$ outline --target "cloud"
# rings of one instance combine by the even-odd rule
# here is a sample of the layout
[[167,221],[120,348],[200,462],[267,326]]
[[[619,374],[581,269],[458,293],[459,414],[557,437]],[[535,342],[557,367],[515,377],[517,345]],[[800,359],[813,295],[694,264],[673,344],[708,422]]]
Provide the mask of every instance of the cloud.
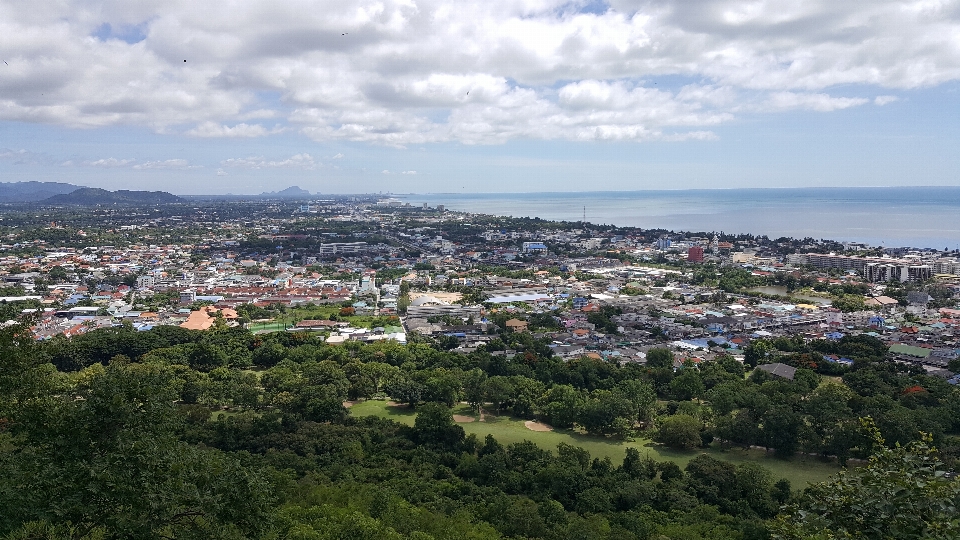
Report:
[[267,160],[262,157],[233,158],[222,161],[221,166],[226,167],[253,169],[290,168],[308,170],[315,170],[319,165],[310,154],[305,153],[301,153],[282,160]]
[[804,109],[825,112],[849,108],[869,103],[870,100],[863,98],[856,98],[834,97],[824,93],[811,93],[777,92],[770,95],[769,99],[760,107],[761,110],[776,111],[796,109]]
[[45,154],[33,152],[23,149],[16,150],[0,148],[0,161],[9,162],[16,165],[27,165],[46,164],[52,162],[51,158]]
[[219,167],[216,173],[217,176],[227,176],[228,174],[224,169],[220,168]]
[[340,153],[337,153],[337,154],[331,157],[330,159],[340,159],[344,158],[344,154]]
[[[453,6],[440,0],[346,0],[339,2],[304,1],[294,5],[248,0],[233,7],[230,16],[211,18],[203,5],[187,2],[137,3],[110,10],[95,2],[60,2],[38,10],[30,4],[6,3],[0,9],[0,53],[9,62],[0,81],[0,120],[82,127],[129,125],[194,137],[225,138],[261,137],[289,130],[318,141],[345,140],[399,146],[455,141],[471,144],[495,144],[514,139],[611,140],[672,140],[702,137],[718,124],[743,114],[766,114],[789,110],[831,112],[868,103],[890,104],[901,90],[931,87],[960,78],[960,10],[950,1],[790,2],[783,0],[615,0],[592,10],[566,0],[466,0]],[[865,88],[871,98],[856,94],[851,88]],[[256,122],[271,118],[272,128]],[[677,88],[676,80],[693,82]]]
[[402,171],[401,174],[406,175],[416,175],[417,173],[417,171],[413,170],[410,170],[406,171]]
[[202,166],[190,165],[188,161],[183,159],[169,159],[167,160],[149,161],[139,164],[134,165],[132,168],[137,170],[156,169],[178,169],[182,170],[191,169],[202,168]]
[[209,121],[203,123],[185,133],[189,136],[211,138],[247,138],[260,137],[281,132],[281,128],[277,127],[271,130],[267,130],[264,126],[257,124],[252,124],[240,123],[233,126],[222,125],[216,122]]
[[384,169],[386,170],[381,171],[381,174],[388,175],[392,174],[391,171]]
[[111,157],[109,158],[81,162],[84,166],[106,168],[119,168],[129,166],[136,161],[133,159],[119,159]]

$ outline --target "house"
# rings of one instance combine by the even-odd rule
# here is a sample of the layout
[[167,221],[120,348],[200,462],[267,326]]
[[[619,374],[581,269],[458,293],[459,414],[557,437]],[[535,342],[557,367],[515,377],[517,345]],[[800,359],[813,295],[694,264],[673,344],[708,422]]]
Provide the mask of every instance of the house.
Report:
[[206,330],[213,326],[216,320],[218,314],[228,321],[232,321],[238,318],[236,311],[230,308],[226,308],[219,310],[212,306],[204,306],[201,310],[191,311],[186,321],[179,325],[182,328],[196,330]]
[[506,321],[505,325],[511,330],[517,332],[526,331],[528,327],[528,322],[514,318]]
[[782,363],[774,363],[770,364],[765,364],[757,366],[757,369],[767,372],[776,377],[793,380],[796,372],[796,368]]
[[311,320],[302,320],[296,323],[295,328],[297,330],[327,330],[343,326],[348,326],[350,323],[343,321],[317,320]]

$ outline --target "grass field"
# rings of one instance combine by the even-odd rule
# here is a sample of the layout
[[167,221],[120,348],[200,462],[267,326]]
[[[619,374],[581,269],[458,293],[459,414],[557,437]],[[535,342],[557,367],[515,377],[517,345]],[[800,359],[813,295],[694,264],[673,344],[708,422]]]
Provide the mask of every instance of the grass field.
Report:
[[[796,457],[790,460],[779,459],[761,450],[752,450],[712,448],[686,452],[670,450],[643,439],[627,442],[580,434],[567,430],[559,430],[548,432],[536,432],[526,428],[523,421],[507,417],[494,417],[486,416],[483,422],[460,423],[467,434],[475,434],[482,439],[489,433],[504,445],[529,440],[543,448],[553,450],[561,442],[582,447],[595,457],[609,457],[616,465],[622,461],[626,448],[635,447],[643,454],[660,461],[672,461],[683,467],[693,458],[704,452],[715,458],[737,464],[748,461],[757,462],[769,469],[775,478],[785,478],[790,481],[794,489],[804,488],[808,483],[822,481],[841,469],[834,463],[827,463],[813,457]],[[365,401],[352,406],[349,411],[355,416],[378,416],[413,426],[415,412],[404,406],[388,406],[386,401]],[[455,408],[454,413],[467,416],[475,416],[466,405]]]
[[[313,319],[328,320],[331,315],[339,312],[342,306],[336,304],[328,305],[292,308],[281,316],[267,322],[248,323],[247,328],[253,333],[258,333],[282,331],[286,328],[293,325],[295,321]],[[349,322],[352,327],[359,328],[369,328],[379,318],[369,315],[342,316],[340,320]]]

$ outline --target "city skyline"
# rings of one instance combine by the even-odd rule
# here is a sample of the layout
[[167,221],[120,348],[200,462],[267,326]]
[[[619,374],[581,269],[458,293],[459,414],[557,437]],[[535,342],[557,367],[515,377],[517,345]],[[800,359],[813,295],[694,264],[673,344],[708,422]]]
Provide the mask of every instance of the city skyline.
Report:
[[244,3],[238,6],[180,3],[71,2],[37,6],[0,5],[0,181],[56,181],[112,189],[164,190],[179,194],[253,194],[297,185],[313,192],[511,192],[776,187],[957,185],[960,69],[960,8],[951,3],[903,2],[839,5],[826,2],[497,2],[465,3],[452,10],[443,2]]

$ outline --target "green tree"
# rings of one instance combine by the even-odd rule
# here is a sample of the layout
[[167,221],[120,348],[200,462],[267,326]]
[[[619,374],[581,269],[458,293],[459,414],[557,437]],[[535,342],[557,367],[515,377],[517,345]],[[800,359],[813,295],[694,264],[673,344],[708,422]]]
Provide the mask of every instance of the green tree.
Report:
[[646,354],[646,365],[655,368],[673,368],[674,356],[669,349],[660,347],[651,349]]
[[861,538],[873,540],[932,539],[954,539],[960,537],[960,482],[945,475],[945,468],[928,435],[905,446],[888,448],[871,419],[862,419],[863,427],[876,449],[867,466],[852,472],[843,471],[832,479],[808,488],[798,502],[779,517],[773,528],[774,537],[782,540]]
[[691,449],[700,446],[702,441],[700,434],[701,425],[700,421],[692,416],[684,414],[679,414],[660,418],[654,440],[669,447],[679,449]]
[[463,442],[465,436],[463,428],[455,424],[450,408],[440,403],[430,402],[422,405],[418,410],[414,425],[414,439],[421,444],[435,445],[448,448],[453,448]]
[[147,539],[240,536],[257,537],[266,530],[271,510],[270,486],[256,470],[243,468],[237,460],[216,451],[201,449],[176,440],[176,432],[180,419],[174,407],[177,391],[173,375],[166,366],[135,364],[117,361],[104,368],[96,365],[78,376],[76,385],[34,395],[34,399],[19,401],[9,409],[13,451],[0,452],[0,509],[0,533],[35,528],[30,522],[74,529],[73,537],[143,538]]
[[485,399],[485,385],[488,375],[478,368],[473,369],[465,374],[463,387],[464,391],[464,397],[467,402],[474,410],[479,411]]
[[514,387],[509,378],[504,376],[495,376],[487,379],[484,384],[484,399],[493,405],[494,410],[498,411],[502,409],[505,405],[513,397]]
[[682,370],[681,374],[673,379],[669,385],[671,392],[675,399],[682,401],[688,401],[695,398],[699,398],[703,395],[705,388],[701,375],[696,369],[690,368]]

